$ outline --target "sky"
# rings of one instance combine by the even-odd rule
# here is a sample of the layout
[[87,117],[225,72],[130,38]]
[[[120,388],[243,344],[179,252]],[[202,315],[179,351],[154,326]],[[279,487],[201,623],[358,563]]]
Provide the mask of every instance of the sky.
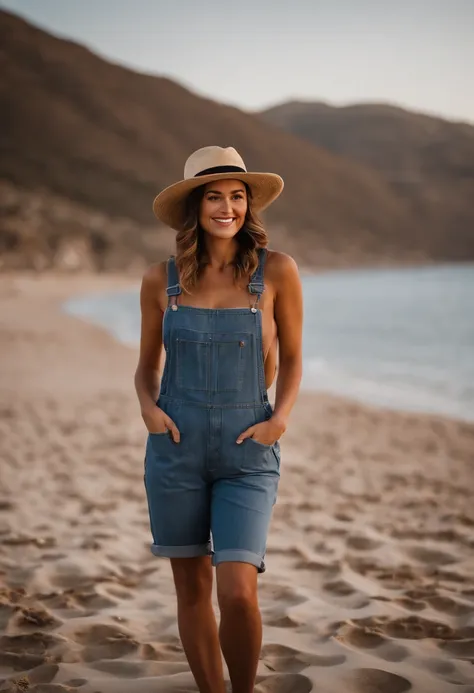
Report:
[[384,102],[451,119],[474,123],[474,0],[197,0],[97,0],[86,2],[67,0],[0,0],[0,7],[10,10],[55,35],[73,39],[109,60],[146,73],[169,77],[199,94],[249,111],[258,110],[289,100],[322,101],[335,105],[365,102]]

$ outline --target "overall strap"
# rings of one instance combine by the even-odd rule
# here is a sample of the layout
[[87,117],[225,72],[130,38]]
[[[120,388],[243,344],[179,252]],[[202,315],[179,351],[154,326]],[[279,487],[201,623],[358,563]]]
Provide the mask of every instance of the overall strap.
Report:
[[264,269],[267,252],[266,248],[259,248],[257,251],[259,259],[258,265],[255,271],[251,277],[248,285],[248,289],[251,294],[257,294],[257,297],[252,309],[256,309],[256,306],[264,290]]
[[166,291],[168,298],[168,305],[176,305],[176,297],[182,292],[179,280],[177,268],[176,267],[175,258],[172,254],[167,261],[167,283],[168,285]]

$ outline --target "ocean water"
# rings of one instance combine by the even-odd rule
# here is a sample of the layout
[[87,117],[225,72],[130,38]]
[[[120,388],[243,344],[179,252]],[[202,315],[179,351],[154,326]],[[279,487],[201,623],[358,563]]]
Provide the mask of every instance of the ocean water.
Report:
[[[445,265],[417,268],[333,271],[303,277],[304,305],[305,309],[303,343],[304,366],[302,388],[345,395],[357,400],[389,408],[442,414],[474,422],[474,265],[465,265]],[[120,341],[133,346],[138,345],[140,330],[139,286],[132,290],[84,297],[76,297],[64,304],[64,310],[105,327]]]

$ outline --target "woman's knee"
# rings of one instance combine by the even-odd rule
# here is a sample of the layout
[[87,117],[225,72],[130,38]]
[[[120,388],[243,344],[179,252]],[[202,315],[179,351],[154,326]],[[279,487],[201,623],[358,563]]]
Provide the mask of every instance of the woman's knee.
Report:
[[239,610],[253,608],[257,605],[257,572],[255,568],[249,564],[237,563],[226,563],[218,566],[217,577],[217,594],[219,606],[221,610]]
[[210,599],[211,599],[213,578],[211,561],[209,557],[203,556],[204,557],[171,559],[171,564],[177,597],[179,603],[183,606],[194,606]]

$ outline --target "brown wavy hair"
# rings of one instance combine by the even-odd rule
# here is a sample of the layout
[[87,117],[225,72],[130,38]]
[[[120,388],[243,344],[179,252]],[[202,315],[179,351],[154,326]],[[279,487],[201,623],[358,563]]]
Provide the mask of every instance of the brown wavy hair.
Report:
[[[204,195],[205,186],[199,186],[189,194],[186,204],[186,219],[182,229],[176,235],[176,263],[179,273],[181,286],[184,292],[191,294],[208,261],[204,240],[205,231],[201,227],[199,223],[199,213],[200,205]],[[257,249],[268,245],[268,238],[267,233],[261,221],[252,208],[252,200],[250,188],[245,184],[247,192],[247,209],[244,224],[237,234],[238,250],[233,262],[234,276],[235,281],[245,276],[251,276],[258,266],[258,260]]]

